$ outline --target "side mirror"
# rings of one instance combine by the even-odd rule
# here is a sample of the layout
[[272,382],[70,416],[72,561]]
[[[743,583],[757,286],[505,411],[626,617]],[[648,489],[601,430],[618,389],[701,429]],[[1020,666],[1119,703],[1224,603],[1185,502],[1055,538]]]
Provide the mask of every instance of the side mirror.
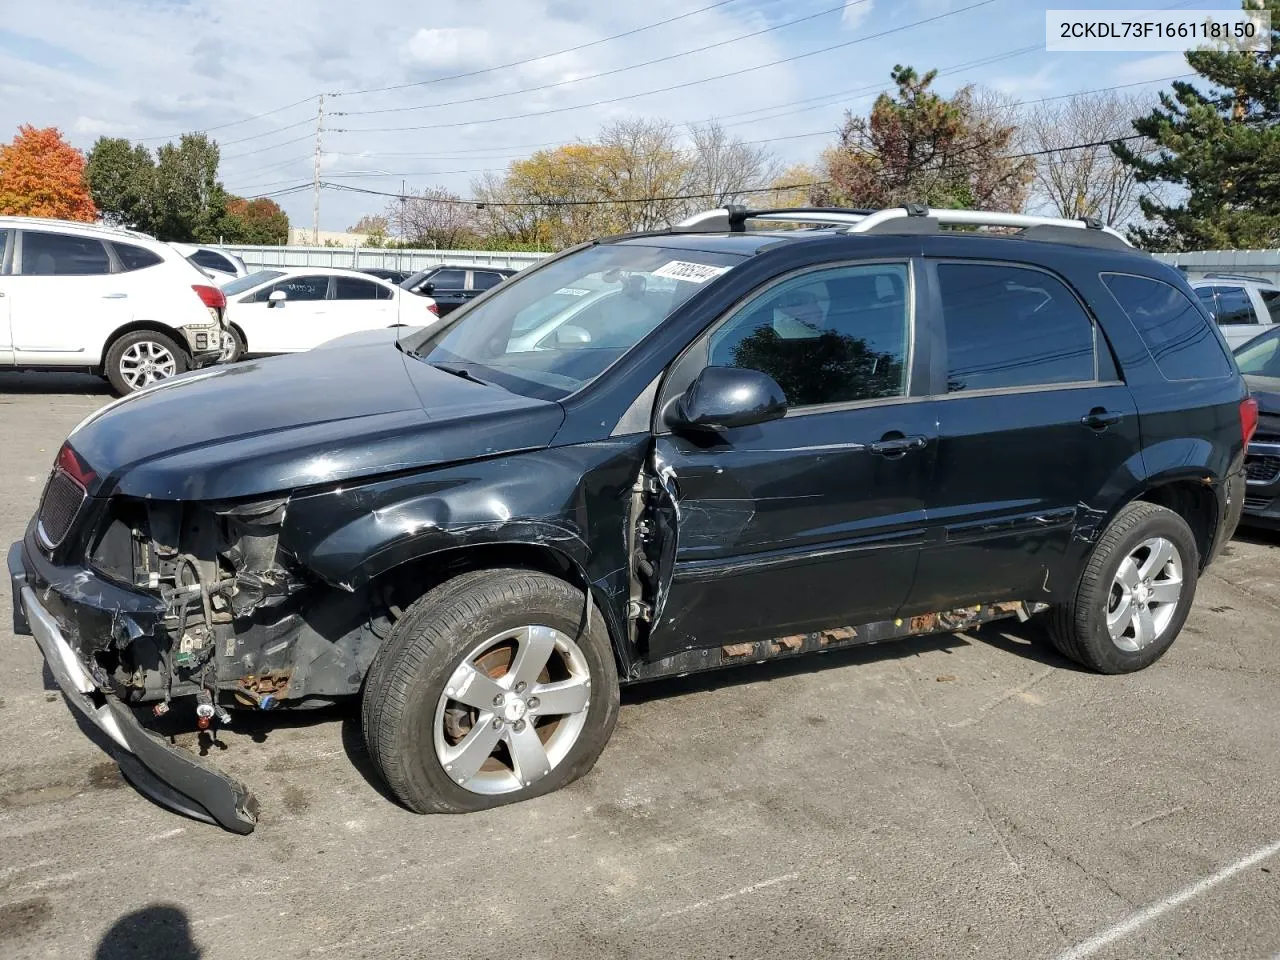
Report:
[[783,417],[787,411],[787,401],[782,389],[773,378],[761,372],[748,369],[712,366],[705,368],[669,410],[665,419],[672,428],[702,431],[715,431],[767,422]]
[[434,283],[427,281],[417,288],[416,292],[425,296],[430,296],[434,293],[435,289]]
[[282,290],[273,290],[268,297],[268,307],[279,306],[283,305],[287,298],[286,292]]

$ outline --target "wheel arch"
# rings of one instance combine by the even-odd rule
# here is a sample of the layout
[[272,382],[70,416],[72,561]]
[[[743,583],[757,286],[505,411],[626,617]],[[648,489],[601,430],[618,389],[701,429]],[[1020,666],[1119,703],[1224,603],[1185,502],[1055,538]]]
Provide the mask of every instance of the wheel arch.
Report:
[[135,320],[116,328],[104,341],[97,365],[97,372],[100,376],[105,374],[106,359],[113,345],[122,337],[130,333],[140,331],[150,331],[163,334],[172,340],[181,352],[189,357],[185,339],[181,333],[176,329],[158,321],[150,320]]

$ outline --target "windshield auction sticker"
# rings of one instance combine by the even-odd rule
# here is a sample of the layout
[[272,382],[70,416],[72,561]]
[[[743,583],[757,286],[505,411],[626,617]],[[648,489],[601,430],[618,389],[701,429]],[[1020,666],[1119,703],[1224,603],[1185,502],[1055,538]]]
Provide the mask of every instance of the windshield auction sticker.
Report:
[[1046,50],[1059,52],[1074,51],[1131,52],[1183,51],[1201,48],[1261,52],[1271,51],[1271,13],[1263,10],[1114,10],[1046,10]]
[[652,272],[651,276],[696,283],[702,283],[714,278],[728,271],[730,267],[720,266],[711,266],[694,262],[680,261],[670,261]]

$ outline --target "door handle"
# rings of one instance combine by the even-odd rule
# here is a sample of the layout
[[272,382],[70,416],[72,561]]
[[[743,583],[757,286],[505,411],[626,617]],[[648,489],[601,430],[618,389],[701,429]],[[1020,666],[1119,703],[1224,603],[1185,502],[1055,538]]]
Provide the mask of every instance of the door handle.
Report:
[[102,299],[122,299],[127,298],[127,293],[110,293],[102,296]]
[[1103,408],[1096,408],[1088,414],[1081,418],[1082,425],[1098,431],[1104,430],[1109,426],[1119,423],[1123,418],[1123,413],[1107,411]]
[[870,444],[867,449],[873,453],[888,457],[900,456],[908,452],[923,449],[927,444],[927,438],[916,435],[885,439]]

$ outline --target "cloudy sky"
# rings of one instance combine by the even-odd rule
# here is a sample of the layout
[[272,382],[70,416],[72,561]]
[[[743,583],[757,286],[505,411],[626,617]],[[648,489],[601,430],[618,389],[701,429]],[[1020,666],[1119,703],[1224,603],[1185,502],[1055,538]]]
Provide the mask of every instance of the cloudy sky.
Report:
[[[473,178],[543,146],[590,137],[604,122],[637,114],[683,123],[717,118],[746,140],[765,141],[786,163],[809,160],[830,140],[845,108],[864,112],[896,62],[943,71],[937,85],[945,92],[968,82],[987,85],[1028,100],[1111,86],[1161,80],[1189,72],[1181,54],[1046,54],[1044,8],[1077,5],[1043,0],[696,0],[437,0],[433,2],[296,0],[192,2],[188,0],[0,0],[0,140],[8,139],[20,123],[58,126],[77,147],[88,148],[100,134],[124,136],[156,146],[184,131],[205,129],[222,144],[224,184],[241,195],[269,194],[312,181],[318,93],[326,93],[322,167],[325,180],[391,193],[440,183],[466,196]],[[321,206],[321,229],[340,230],[384,206],[387,198],[325,190]],[[1088,0],[1087,6],[1116,9],[1181,7],[1239,9],[1234,0]],[[311,225],[310,189],[277,197],[296,225]]]

